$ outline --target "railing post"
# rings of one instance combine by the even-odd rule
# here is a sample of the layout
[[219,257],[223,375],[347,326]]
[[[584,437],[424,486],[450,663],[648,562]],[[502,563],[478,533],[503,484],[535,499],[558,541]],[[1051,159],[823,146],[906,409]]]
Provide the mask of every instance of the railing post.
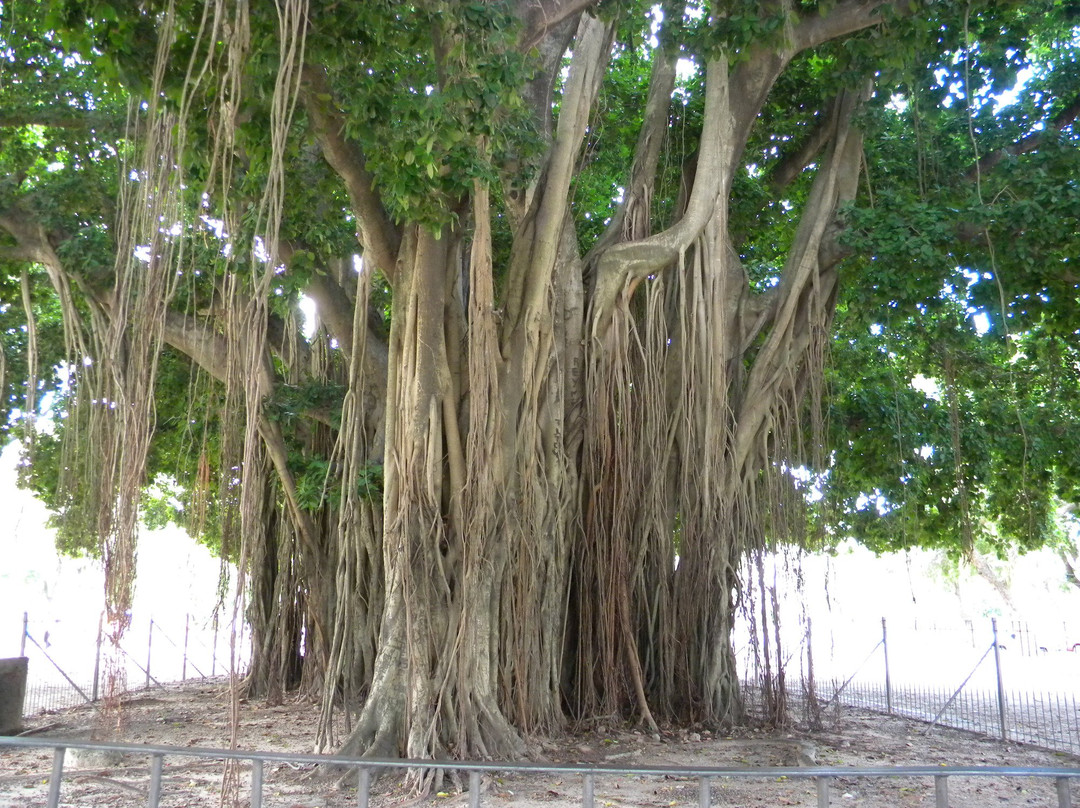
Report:
[[150,780],[147,804],[147,808],[158,808],[160,798],[161,784],[161,780],[163,765],[163,754],[153,754],[151,760]]
[[830,801],[830,777],[819,776],[815,778],[816,782],[817,802],[818,808],[828,808]]
[[357,801],[357,808],[368,808],[370,791],[371,773],[370,769],[366,768],[359,769]]
[[947,776],[939,775],[934,777],[935,783],[935,808],[948,808],[948,787]]
[[590,773],[585,773],[583,780],[582,808],[593,808],[594,800],[594,776]]
[[479,808],[480,804],[480,787],[481,773],[477,770],[471,770],[469,776],[469,802],[470,808]]
[[1058,799],[1058,804],[1059,808],[1072,808],[1070,784],[1070,778],[1066,777],[1058,777],[1056,780],[1056,787]]
[[150,672],[151,668],[151,650],[154,622],[152,617],[149,624],[147,654],[147,660],[145,670],[146,676],[145,685],[145,689],[149,690],[151,676]]
[[886,698],[887,714],[892,715],[891,682],[887,638],[886,619],[883,615],[881,619],[882,627],[882,644],[884,656],[885,674],[885,684]]
[[26,640],[28,633],[28,612],[24,611],[23,615],[22,634],[20,640],[20,650],[19,657],[25,657]]
[[993,645],[997,686],[997,696],[999,712],[1000,726],[1000,735],[1002,741],[1006,740],[1007,736],[1005,709],[1005,699],[999,649],[996,617],[991,619],[992,623]]
[[263,760],[252,759],[251,786],[251,793],[250,804],[251,808],[261,808],[262,802],[263,768]]
[[710,808],[711,804],[711,777],[701,777],[699,784],[699,808]]
[[58,746],[54,748],[54,758],[52,770],[49,783],[49,792],[47,804],[48,808],[58,808],[62,780],[64,760],[67,748]]

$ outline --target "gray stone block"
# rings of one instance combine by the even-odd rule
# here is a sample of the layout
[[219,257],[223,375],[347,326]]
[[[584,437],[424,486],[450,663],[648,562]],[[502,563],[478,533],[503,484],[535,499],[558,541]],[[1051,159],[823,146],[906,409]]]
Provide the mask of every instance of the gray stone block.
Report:
[[28,670],[28,659],[24,657],[0,659],[0,735],[15,735],[23,729],[23,712]]

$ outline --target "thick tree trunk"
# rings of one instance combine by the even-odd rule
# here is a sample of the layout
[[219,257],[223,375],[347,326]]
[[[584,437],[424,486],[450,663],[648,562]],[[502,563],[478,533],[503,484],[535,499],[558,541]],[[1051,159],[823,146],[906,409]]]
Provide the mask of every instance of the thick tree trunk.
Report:
[[792,528],[767,512],[768,492],[791,484],[776,478],[784,462],[796,462],[792,429],[797,431],[811,379],[819,373],[837,283],[827,244],[840,205],[853,195],[861,147],[849,124],[858,94],[837,105],[828,124],[830,146],[819,170],[778,288],[767,300],[751,290],[729,234],[727,210],[732,178],[756,105],[785,60],[753,69],[745,64],[731,74],[719,59],[707,71],[705,117],[696,174],[685,213],[670,230],[634,241],[609,234],[612,243],[595,257],[597,279],[591,305],[583,520],[587,536],[575,555],[576,650],[575,707],[583,715],[633,712],[647,724],[656,708],[666,718],[728,724],[741,719],[738,674],[730,641],[739,590],[738,569],[746,553]]
[[[383,554],[386,598],[370,694],[345,750],[352,753],[401,754],[413,757],[456,755],[491,756],[519,750],[519,740],[497,705],[494,659],[506,547],[496,530],[485,536],[483,524],[471,516],[473,532],[463,530],[467,516],[461,506],[467,475],[456,394],[463,382],[451,373],[450,336],[456,333],[453,288],[461,266],[457,236],[445,233],[440,239],[422,227],[406,231],[395,277],[386,432]],[[494,502],[479,502],[484,512],[495,514]],[[499,469],[499,458],[491,457],[491,471]]]

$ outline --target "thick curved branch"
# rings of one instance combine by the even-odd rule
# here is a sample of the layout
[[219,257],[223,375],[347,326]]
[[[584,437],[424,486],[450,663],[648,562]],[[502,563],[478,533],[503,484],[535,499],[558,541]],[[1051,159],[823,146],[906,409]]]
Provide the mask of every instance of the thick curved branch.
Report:
[[662,47],[655,51],[643,120],[635,150],[635,154],[623,201],[619,206],[610,224],[594,249],[597,254],[616,241],[635,240],[648,236],[652,192],[657,168],[669,122],[669,111],[677,75],[675,58]]
[[526,52],[537,46],[548,34],[566,20],[597,4],[597,0],[519,0],[514,14],[523,22],[520,37],[520,50]]
[[[4,246],[0,244],[0,261],[15,263],[36,263],[35,251],[20,244]],[[4,227],[1,222],[0,227]]]
[[306,295],[315,302],[318,314],[347,357],[351,357],[354,344],[353,324],[354,306],[345,291],[336,281],[324,274],[312,273],[304,289]]
[[600,88],[610,51],[614,27],[584,14],[580,22],[569,69],[553,145],[533,202],[528,226],[533,231],[523,241],[528,246],[513,258],[506,297],[507,324],[512,332],[523,317],[540,310],[555,263],[570,198],[569,190],[574,176],[576,162],[585,134],[592,108]]
[[891,5],[897,14],[908,14],[914,12],[916,4],[911,0],[848,0],[848,2],[840,2],[831,7],[827,14],[822,14],[815,10],[809,10],[804,13],[792,30],[791,43],[795,53],[806,49],[815,47],[828,41],[860,31],[882,22],[880,10],[884,7]]
[[830,260],[837,208],[853,197],[856,191],[862,151],[862,136],[851,125],[852,114],[870,93],[868,86],[864,92],[845,92],[831,117],[831,148],[816,177],[778,288],[776,305],[770,312],[772,329],[750,369],[738,418],[739,427],[735,450],[738,467],[745,467],[775,401],[775,392],[791,371],[791,357],[800,355],[810,340],[811,325],[830,315],[837,278],[835,268],[821,262]]
[[397,254],[400,243],[400,234],[389,218],[374,188],[374,178],[367,169],[365,157],[344,135],[344,122],[341,114],[330,106],[331,93],[324,73],[312,66],[304,66],[302,96],[317,138],[322,148],[325,159],[345,183],[359,226],[365,256],[393,283]]
[[786,44],[781,47],[769,44],[762,45],[752,51],[750,58],[739,64],[732,72],[731,109],[737,123],[733,136],[739,147],[732,151],[733,162],[740,160],[754,122],[775,82],[797,54],[834,39],[840,38],[879,24],[882,20],[880,11],[883,7],[891,5],[897,13],[911,13],[915,5],[909,0],[849,0],[835,4],[825,15],[815,10],[804,13],[790,30]]
[[44,228],[35,217],[16,207],[0,211],[0,228],[8,233],[15,242],[14,246],[4,247],[4,254],[9,260],[34,262],[45,265],[48,270],[57,260]]
[[[314,274],[305,288],[305,293],[315,301],[319,315],[323,318],[331,334],[345,353],[346,357],[350,358],[357,345],[363,350],[362,363],[363,372],[368,381],[366,387],[370,390],[385,390],[389,363],[389,347],[385,336],[377,332],[373,325],[378,318],[374,315],[367,317],[368,327],[359,340],[354,332],[355,304],[337,282],[329,276]],[[366,282],[363,278],[358,282]]]
[[[77,350],[84,356],[88,354],[83,338],[79,316],[72,302],[71,284],[45,227],[35,216],[17,207],[0,211],[0,229],[5,231],[15,240],[15,245],[5,248],[6,256],[11,260],[37,263],[44,267],[51,283],[61,302],[66,343],[70,349]],[[104,307],[104,302],[87,288],[80,277],[76,276],[75,282],[86,296],[90,305],[99,309]]]
[[686,250],[713,214],[718,196],[725,187],[725,147],[730,145],[732,121],[729,99],[730,84],[726,59],[714,59],[706,66],[705,101],[701,139],[694,184],[683,216],[670,228],[641,241],[618,244],[601,253],[597,262],[593,326],[594,336],[605,330],[621,291],[651,274],[661,271],[674,262],[680,253]]
[[[888,0],[851,0],[837,3],[826,15],[808,11],[790,30],[788,46],[761,45],[729,73],[726,58],[712,60],[706,67],[705,102],[701,141],[693,188],[684,215],[668,230],[641,241],[615,245],[604,252],[598,260],[596,298],[598,316],[594,318],[594,331],[603,330],[610,318],[610,312],[618,295],[644,277],[669,267],[700,233],[713,212],[718,196],[727,193],[737,163],[741,158],[753,124],[776,80],[798,52],[875,25],[881,20],[880,9],[889,4]],[[910,11],[914,6],[907,0],[890,3],[901,13]]]
[[[36,263],[44,266],[54,288],[60,295],[70,295],[70,280],[52,246],[46,230],[33,216],[22,211],[9,209],[0,213],[0,227],[15,239],[15,245],[0,247],[0,259],[18,262]],[[162,337],[167,344],[186,355],[214,378],[222,382],[227,382],[229,348],[226,338],[195,317],[169,310],[165,315]],[[80,288],[89,303],[107,313],[111,308],[109,295],[92,290],[80,283]],[[327,425],[332,425],[332,412],[311,409],[304,414]],[[262,387],[267,390],[273,389],[274,383],[269,365],[263,364],[259,372],[263,374]],[[277,331],[284,331],[279,325]]]

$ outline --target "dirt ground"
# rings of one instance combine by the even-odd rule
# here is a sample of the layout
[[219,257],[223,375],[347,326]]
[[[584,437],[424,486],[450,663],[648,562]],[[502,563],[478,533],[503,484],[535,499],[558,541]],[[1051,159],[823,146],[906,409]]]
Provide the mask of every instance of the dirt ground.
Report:
[[[1080,776],[1080,758],[941,728],[927,734],[924,723],[848,709],[817,733],[795,730],[779,733],[748,730],[719,738],[706,731],[682,730],[651,735],[628,727],[600,727],[566,736],[531,740],[531,758],[537,762],[603,764],[618,766],[822,766],[835,767],[919,765],[1070,767]],[[227,747],[229,735],[229,695],[223,682],[201,681],[132,694],[122,706],[124,741],[183,747]],[[125,808],[146,805],[149,778],[147,757],[108,763],[99,756],[82,759],[68,755],[60,804],[65,808],[108,806]],[[242,706],[238,747],[309,754],[313,749],[318,707],[294,702],[272,707],[253,701]],[[566,808],[581,804],[582,777],[575,775],[502,772],[482,777],[480,802],[489,807]],[[668,808],[699,805],[698,780],[672,776],[606,775],[595,778],[596,808]],[[262,803],[269,808],[334,808],[357,805],[356,790],[314,774],[309,766],[267,765]],[[996,806],[1059,806],[1053,778],[950,777],[949,804],[953,808]],[[831,780],[831,805],[891,808],[935,805],[933,778],[864,778],[844,776]],[[769,778],[714,778],[710,791],[713,806],[817,806],[817,791],[813,779]],[[0,806],[26,808],[46,805],[52,749],[17,749],[0,745]],[[168,807],[220,805],[223,762],[180,756],[167,756],[160,805]],[[436,795],[420,799],[405,791],[399,777],[385,776],[372,788],[372,808],[465,808],[469,795],[446,783]],[[34,717],[29,728],[33,738],[89,739],[96,720],[93,708],[84,707]],[[240,806],[248,805],[249,772],[240,772]],[[1072,804],[1080,806],[1080,778],[1071,785]]]

